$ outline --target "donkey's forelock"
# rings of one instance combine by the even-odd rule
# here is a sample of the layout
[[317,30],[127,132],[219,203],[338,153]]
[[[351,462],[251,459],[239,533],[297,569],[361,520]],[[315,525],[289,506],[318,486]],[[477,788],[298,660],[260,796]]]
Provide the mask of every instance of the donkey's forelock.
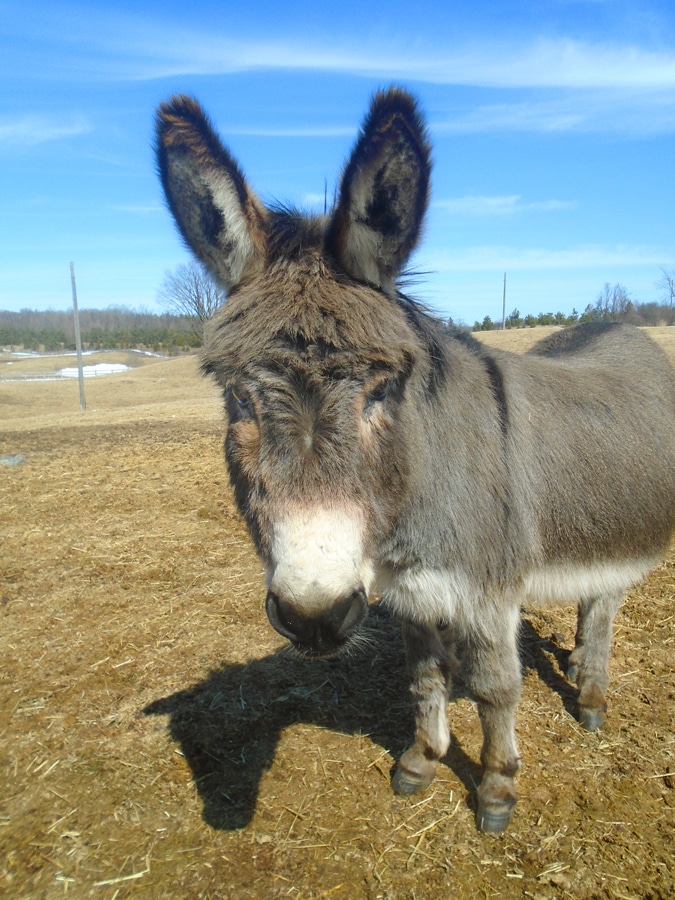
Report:
[[377,367],[402,373],[424,357],[427,339],[418,326],[412,303],[360,283],[342,270],[326,245],[324,220],[291,210],[275,210],[270,222],[266,265],[262,272],[235,291],[217,315],[207,334],[203,356],[204,369],[226,383],[234,372],[247,366],[253,360],[282,365],[306,365],[325,374],[351,374],[362,378]]

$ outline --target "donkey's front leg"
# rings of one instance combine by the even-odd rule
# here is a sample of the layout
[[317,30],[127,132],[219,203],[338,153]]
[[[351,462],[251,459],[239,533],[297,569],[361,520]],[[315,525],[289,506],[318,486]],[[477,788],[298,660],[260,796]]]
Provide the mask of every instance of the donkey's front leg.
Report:
[[497,833],[506,828],[512,816],[516,802],[515,777],[520,768],[520,759],[515,737],[515,718],[521,687],[521,676],[517,645],[517,634],[519,622],[519,609],[513,609],[499,619],[499,628],[489,633],[482,628],[467,635],[462,656],[464,682],[476,701],[483,732],[481,759],[484,770],[478,792],[477,823],[480,830]]
[[404,620],[402,628],[408,670],[412,680],[411,689],[416,702],[415,717],[416,723],[414,743],[401,757],[392,780],[393,790],[400,795],[407,796],[424,789],[432,782],[436,773],[436,762],[446,754],[450,740],[447,718],[447,710],[451,657],[437,629]]

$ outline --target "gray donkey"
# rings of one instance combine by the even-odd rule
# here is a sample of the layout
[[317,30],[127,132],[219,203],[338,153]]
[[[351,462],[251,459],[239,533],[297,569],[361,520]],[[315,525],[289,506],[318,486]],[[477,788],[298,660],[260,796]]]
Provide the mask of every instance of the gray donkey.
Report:
[[202,367],[223,386],[228,420],[226,453],[234,493],[267,570],[266,612],[273,627],[306,656],[335,656],[356,642],[371,596],[380,594],[401,619],[416,708],[416,733],[393,778],[393,789],[404,796],[429,786],[449,744],[447,701],[453,678],[461,680],[476,701],[484,735],[477,803],[477,826],[496,833],[508,826],[516,801],[514,780],[520,764],[514,728],[521,683],[517,642],[521,605],[577,602],[578,629],[567,675],[578,683],[579,720],[589,730],[600,728],[605,714],[612,622],[625,591],[646,576],[669,547],[675,524],[675,376],[666,357],[643,333],[631,327],[606,324],[577,325],[542,341],[524,356],[489,350],[461,331],[448,328],[398,291],[396,282],[419,238],[429,193],[430,147],[416,102],[400,88],[376,94],[341,180],[335,207],[326,218],[262,205],[196,101],[181,95],[160,106],[157,122],[157,161],[168,203],[186,244],[230,293],[207,338]]

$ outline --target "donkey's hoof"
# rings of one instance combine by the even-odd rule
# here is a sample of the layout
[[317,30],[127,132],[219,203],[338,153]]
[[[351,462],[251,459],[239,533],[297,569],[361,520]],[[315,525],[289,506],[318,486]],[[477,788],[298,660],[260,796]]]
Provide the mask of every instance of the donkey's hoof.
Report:
[[497,806],[486,807],[479,805],[477,811],[476,817],[477,825],[480,831],[495,834],[504,831],[508,826],[512,818],[516,803]]
[[567,679],[572,683],[577,684],[579,676],[579,666],[572,664],[567,667],[566,672]]
[[580,706],[579,709],[579,721],[585,731],[593,732],[602,728],[605,720],[605,710],[601,708],[589,707]]
[[391,780],[392,788],[397,795],[404,797],[410,796],[424,790],[430,785],[434,778],[434,774],[426,775],[422,775],[403,768],[399,766],[396,770]]

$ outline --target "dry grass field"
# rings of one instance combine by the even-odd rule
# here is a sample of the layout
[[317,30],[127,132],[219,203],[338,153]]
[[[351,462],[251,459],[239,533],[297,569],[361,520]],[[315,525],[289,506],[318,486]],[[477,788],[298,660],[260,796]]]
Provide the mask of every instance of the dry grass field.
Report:
[[[480,729],[472,702],[460,697],[451,706],[452,747],[432,787],[424,795],[403,801],[390,790],[390,770],[412,735],[412,713],[396,623],[376,604],[368,621],[375,643],[367,653],[342,661],[311,663],[293,658],[265,620],[262,570],[232,503],[221,450],[224,429],[217,390],[198,376],[195,357],[148,361],[123,374],[87,380],[87,412],[80,412],[77,382],[0,382],[0,455],[23,455],[23,465],[0,467],[0,894],[14,898],[365,898],[672,898],[675,894],[675,655],[675,553],[628,598],[617,619],[609,714],[603,733],[585,734],[572,716],[575,694],[562,673],[575,634],[572,608],[525,615],[522,636],[524,684],[518,731],[523,763],[519,804],[510,830],[500,837],[476,833],[471,803],[479,771]],[[522,350],[545,330],[484,334],[484,340]],[[675,328],[651,332],[675,358]]]

